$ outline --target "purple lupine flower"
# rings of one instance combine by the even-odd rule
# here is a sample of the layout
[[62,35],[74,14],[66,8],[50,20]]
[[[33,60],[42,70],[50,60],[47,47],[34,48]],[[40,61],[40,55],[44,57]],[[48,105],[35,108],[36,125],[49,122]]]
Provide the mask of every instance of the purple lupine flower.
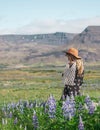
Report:
[[71,119],[70,116],[71,118],[74,114],[72,107],[70,104],[66,104],[66,103],[67,102],[63,103],[63,108],[62,106],[63,113],[63,117],[64,115],[65,119]]
[[67,102],[63,102],[62,108],[63,112],[63,116],[66,118],[68,118],[69,114],[69,109],[68,108],[69,104],[68,106]]
[[78,130],[84,130],[84,125],[81,117],[80,115],[79,120]]
[[88,110],[89,108],[89,114],[93,114],[95,109],[95,107],[93,103],[92,101],[92,103],[89,107]]
[[8,116],[10,118],[12,118],[12,112],[11,110]]
[[77,109],[73,108],[74,107],[70,105],[69,110],[70,115],[71,113],[71,117],[74,117],[75,113],[75,110]]
[[50,97],[48,99],[47,103],[48,109],[48,113],[50,118],[55,118],[56,108],[56,102],[53,96],[51,94]]
[[36,130],[39,126],[39,124],[37,116],[35,111],[34,111],[32,119],[34,127],[34,130]]
[[50,104],[49,105],[49,112],[48,113],[50,118],[55,118],[56,106],[53,102]]
[[18,122],[17,116],[14,121],[15,126]]
[[65,119],[69,119],[70,120],[75,114],[75,109],[76,111],[75,106],[75,101],[71,99],[70,100],[68,96],[66,100],[66,101],[63,102],[62,108],[63,112],[63,117],[64,115]]
[[11,107],[11,106],[10,102],[7,106],[7,111],[9,111]]
[[30,109],[33,108],[33,103],[30,103],[29,107]]
[[75,100],[75,99],[73,94],[72,92],[70,97],[74,102]]
[[19,105],[19,110],[21,114],[23,114],[24,106],[20,100]]
[[71,108],[75,108],[75,100],[71,99],[70,100],[70,105],[73,107]]
[[65,95],[62,95],[61,100],[65,100]]
[[89,96],[88,95],[85,99],[86,104],[89,112],[89,114],[93,114],[95,109],[95,107],[92,100],[91,100]]
[[80,102],[78,110],[80,111],[83,110],[83,107],[81,103]]
[[12,102],[11,105],[12,110],[13,109],[16,108],[16,104]]
[[85,104],[86,102],[87,106],[91,105],[91,103],[92,103],[90,98],[88,94],[85,99]]

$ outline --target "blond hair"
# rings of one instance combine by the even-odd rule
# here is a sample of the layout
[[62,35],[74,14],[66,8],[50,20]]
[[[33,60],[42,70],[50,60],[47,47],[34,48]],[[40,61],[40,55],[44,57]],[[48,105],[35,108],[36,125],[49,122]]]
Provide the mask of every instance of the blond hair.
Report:
[[78,75],[81,75],[82,74],[84,70],[83,61],[82,59],[76,59],[76,66],[78,71]]

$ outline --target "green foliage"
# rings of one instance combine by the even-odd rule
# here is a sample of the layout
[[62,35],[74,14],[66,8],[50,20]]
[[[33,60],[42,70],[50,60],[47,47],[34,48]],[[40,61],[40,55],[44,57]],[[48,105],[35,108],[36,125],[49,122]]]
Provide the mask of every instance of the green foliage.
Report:
[[[85,96],[81,96],[81,97],[77,96],[75,99],[76,103],[75,108],[76,106],[76,113],[74,117],[70,120],[65,120],[63,116],[62,107],[63,102],[58,100],[60,99],[63,89],[63,86],[61,76],[61,72],[63,71],[64,67],[64,66],[44,66],[40,67],[33,67],[17,69],[9,70],[5,70],[1,69],[0,72],[0,130],[24,130],[26,126],[27,130],[33,130],[32,118],[34,110],[36,111],[36,114],[38,118],[39,124],[39,130],[78,130],[79,116],[80,115],[81,115],[85,128],[85,130],[99,130],[100,128],[100,106],[98,106],[94,113],[91,115],[87,112],[89,111],[84,108],[84,102]],[[11,109],[10,111],[14,112],[13,113],[13,117],[11,118],[5,117],[3,111],[2,113],[2,109],[4,105],[10,103],[8,102],[12,102],[17,103],[21,98],[24,102],[25,100],[34,102],[36,100],[39,105],[39,102],[44,102],[51,93],[52,93],[57,101],[56,104],[56,118],[52,119],[49,118],[43,107],[37,107],[29,108],[25,107],[22,114],[19,109]],[[99,68],[100,67],[96,68],[92,66],[92,68],[86,68],[84,80],[84,83],[81,89],[81,92],[85,95],[89,94],[91,98],[94,102],[99,102],[100,92],[99,83],[100,85],[100,72]],[[14,121],[17,116],[18,120],[18,124],[14,125]],[[3,118],[5,122],[4,126],[2,123],[1,123]],[[82,106],[81,110],[79,107]],[[7,120],[7,125],[6,123]]]
[[[49,118],[48,114],[45,110],[46,106],[42,105],[46,103],[46,101],[39,100],[31,101],[19,101],[17,104],[16,102],[16,107],[14,107],[15,104],[12,103],[12,105],[13,107],[10,106],[10,104],[6,105],[6,106],[2,112],[2,116],[1,118],[0,116],[0,121],[2,117],[4,119],[8,122],[0,125],[0,130],[20,130],[18,129],[24,130],[26,126],[27,130],[35,130],[34,127],[32,120],[33,112],[36,111],[36,114],[38,118],[39,125],[37,129],[38,130],[78,130],[79,118],[80,114],[81,115],[83,122],[85,130],[99,130],[100,128],[100,108],[99,104],[96,108],[96,109],[93,114],[89,114],[87,109],[84,108],[85,98],[85,96],[76,96],[75,99],[75,105],[76,109],[75,116],[73,117],[69,120],[64,118],[62,110],[62,107],[63,101],[56,101],[56,117],[54,118]],[[18,121],[15,125],[14,122],[14,121],[17,116]],[[9,112],[11,112],[13,113],[11,119],[9,116]],[[31,108],[30,105],[32,102],[33,106]],[[78,108],[80,108],[80,104],[82,105],[81,109]],[[98,101],[96,98],[95,101]],[[23,110],[21,109],[23,106]],[[6,111],[6,115],[4,115],[5,113]]]

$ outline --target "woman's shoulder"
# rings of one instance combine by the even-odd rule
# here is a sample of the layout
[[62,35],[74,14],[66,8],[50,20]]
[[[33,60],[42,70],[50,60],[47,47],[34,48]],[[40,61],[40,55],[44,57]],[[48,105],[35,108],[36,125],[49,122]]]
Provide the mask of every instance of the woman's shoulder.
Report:
[[74,63],[69,67],[72,68],[76,68],[76,62],[72,62]]

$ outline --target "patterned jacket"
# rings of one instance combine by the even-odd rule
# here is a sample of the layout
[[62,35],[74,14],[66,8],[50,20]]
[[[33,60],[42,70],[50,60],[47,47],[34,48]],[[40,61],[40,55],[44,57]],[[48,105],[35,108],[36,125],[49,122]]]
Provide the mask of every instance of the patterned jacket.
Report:
[[84,72],[80,75],[78,75],[78,71],[76,66],[76,62],[75,62],[68,68],[66,67],[62,75],[63,77],[63,79],[64,85],[77,86],[81,86],[83,82]]

